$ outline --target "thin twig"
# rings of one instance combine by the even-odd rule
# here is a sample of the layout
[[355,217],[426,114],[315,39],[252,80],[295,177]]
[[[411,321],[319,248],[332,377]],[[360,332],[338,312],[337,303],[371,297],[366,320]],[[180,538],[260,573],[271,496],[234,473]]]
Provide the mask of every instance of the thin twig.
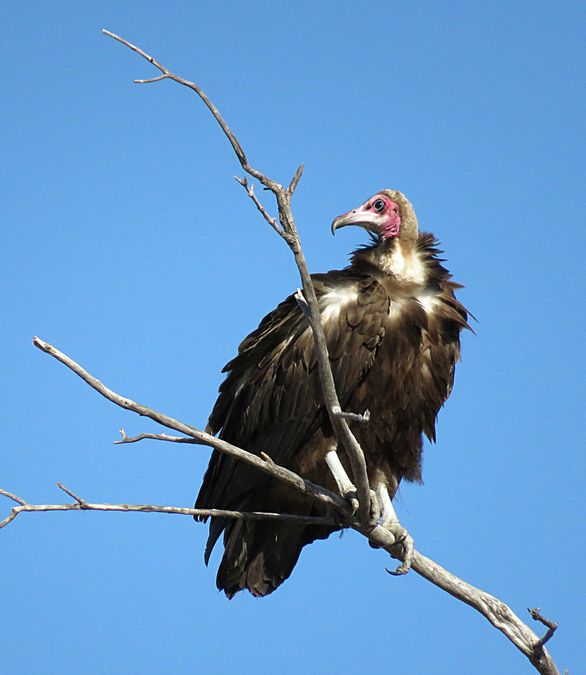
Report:
[[4,528],[7,525],[13,520],[14,520],[24,507],[25,506],[21,506],[17,507],[13,507],[10,514],[4,519],[0,522],[0,529]]
[[304,165],[300,164],[287,190],[290,196],[292,196],[297,187],[297,186],[302,175],[304,170]]
[[62,483],[58,482],[56,484],[58,488],[73,498],[81,507],[86,508],[87,502],[66,487]]
[[[184,86],[193,90],[201,99],[212,114],[222,129],[229,141],[241,165],[246,172],[256,178],[270,189],[277,186],[275,182],[268,179],[253,167],[249,165],[245,152],[237,139],[220,114],[217,108],[199,86],[195,83],[178,76],[174,74],[156,60],[141,49],[123,38],[103,28],[102,33],[114,39],[127,47],[145,59],[161,72],[164,75],[160,79],[170,79]],[[159,81],[159,78],[152,78],[143,80],[134,80],[138,84],[149,83]]]
[[350,421],[356,422],[364,424],[370,422],[370,412],[367,408],[363,414],[349,412],[345,412],[340,410],[333,412],[338,417]]
[[308,303],[303,294],[302,290],[298,288],[295,293],[294,297],[298,306],[308,320],[310,318],[311,314]]
[[[296,522],[311,525],[326,525],[339,527],[339,523],[332,518],[316,516],[265,512],[250,512],[216,509],[202,509],[155,505],[149,504],[127,504],[89,503],[77,496],[59,483],[56,483],[60,488],[75,499],[75,503],[63,504],[33,504],[25,503],[13,508],[11,514],[4,520],[0,522],[0,530],[22,512],[74,511],[82,510],[87,511],[142,512],[149,513],[162,513],[180,515],[206,517],[221,517],[234,519],[257,520],[274,520]],[[7,493],[1,490],[2,495]]]
[[529,613],[533,619],[540,622],[548,628],[547,633],[540,639],[541,645],[545,645],[551,638],[554,634],[558,627],[558,624],[542,616],[540,612],[540,608],[528,609]]
[[120,432],[123,437],[119,440],[114,441],[114,444],[125,444],[138,442],[142,440],[149,439],[188,444],[194,444],[201,445],[200,441],[191,437],[181,437],[164,434],[142,433],[136,436],[131,437],[127,436],[125,430],[121,427]]
[[27,502],[23,500],[23,499],[12,493],[2,489],[0,489],[0,495],[2,495],[23,506],[27,504]]
[[136,79],[135,78],[134,83],[139,84],[145,84],[158,82],[168,78],[168,74],[162,74],[162,75],[151,78],[145,79]]
[[235,180],[243,187],[263,217],[272,228],[276,231],[279,236],[283,237],[284,235],[275,218],[269,215],[265,208],[259,200],[254,192],[254,185],[250,183],[246,177],[241,178],[234,176]]

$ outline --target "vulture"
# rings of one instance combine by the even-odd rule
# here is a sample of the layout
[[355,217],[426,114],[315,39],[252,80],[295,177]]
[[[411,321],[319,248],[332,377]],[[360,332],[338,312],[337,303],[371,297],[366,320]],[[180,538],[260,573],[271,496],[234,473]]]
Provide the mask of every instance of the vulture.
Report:
[[[432,234],[420,232],[413,206],[399,190],[382,190],[358,207],[334,219],[331,232],[352,224],[370,232],[370,243],[353,251],[348,268],[312,275],[341,409],[357,413],[370,411],[369,423],[349,423],[365,454],[370,485],[377,495],[383,524],[393,514],[391,502],[402,480],[422,482],[422,435],[434,442],[436,416],[452,390],[455,366],[460,354],[460,331],[468,327],[468,313],[453,293],[460,285],[453,282]],[[312,332],[293,294],[289,296],[262,320],[259,325],[239,346],[238,355],[224,367],[225,377],[209,419],[207,431],[254,454],[266,453],[273,461],[334,492],[347,492],[352,487],[347,475],[350,466],[343,447],[338,447],[323,403]],[[204,558],[207,565],[217,539],[223,534],[224,553],[217,574],[217,586],[229,599],[245,588],[256,597],[270,594],[289,577],[305,544],[327,537],[340,527],[271,520],[238,520],[212,516]],[[194,507],[321,516],[331,515],[325,506],[251,466],[214,450]]]

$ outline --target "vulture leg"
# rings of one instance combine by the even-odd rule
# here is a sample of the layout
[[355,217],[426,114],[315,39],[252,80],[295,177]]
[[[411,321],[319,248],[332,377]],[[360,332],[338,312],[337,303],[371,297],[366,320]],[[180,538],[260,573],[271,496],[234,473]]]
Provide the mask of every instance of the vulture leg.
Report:
[[381,526],[392,531],[393,528],[400,524],[389,494],[389,491],[384,483],[379,483],[376,492],[379,500],[381,511]]
[[354,513],[358,510],[359,504],[356,495],[356,489],[354,485],[345,470],[338,456],[336,448],[337,444],[332,444],[331,448],[327,453],[325,458],[328,466],[337,484],[341,496],[349,502]]
[[400,575],[405,574],[409,571],[412,561],[414,549],[414,541],[405,528],[403,528],[396,514],[387,486],[383,483],[378,484],[376,491],[381,507],[381,526],[389,531],[395,538],[395,542],[403,548],[403,562],[394,571],[386,570],[393,575]]

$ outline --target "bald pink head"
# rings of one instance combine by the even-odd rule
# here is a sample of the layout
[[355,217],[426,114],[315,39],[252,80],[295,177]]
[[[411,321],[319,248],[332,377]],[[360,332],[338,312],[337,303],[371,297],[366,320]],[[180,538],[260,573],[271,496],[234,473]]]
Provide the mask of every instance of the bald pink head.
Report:
[[391,199],[385,192],[376,194],[359,207],[344,214],[335,219],[332,224],[332,232],[341,227],[349,225],[358,225],[379,235],[384,239],[398,237],[400,232],[401,222],[401,210],[399,204]]

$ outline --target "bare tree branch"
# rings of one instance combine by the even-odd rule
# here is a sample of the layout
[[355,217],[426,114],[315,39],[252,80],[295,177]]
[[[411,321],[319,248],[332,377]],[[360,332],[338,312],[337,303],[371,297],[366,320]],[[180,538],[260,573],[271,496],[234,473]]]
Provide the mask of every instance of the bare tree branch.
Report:
[[284,238],[284,233],[279,226],[275,218],[269,215],[265,208],[258,199],[254,191],[254,185],[249,183],[249,182],[245,175],[242,179],[234,175],[235,180],[243,187],[263,217],[268,223],[277,233],[280,237]]
[[153,78],[145,79],[136,79],[135,78],[134,83],[141,84],[145,84],[158,82],[167,79],[168,75],[167,74],[163,74],[161,75]]
[[334,414],[338,417],[344,419],[364,424],[369,422],[370,418],[370,412],[367,408],[364,413],[360,414],[351,412],[346,412],[339,410],[334,410]]
[[201,442],[191,437],[181,437],[164,434],[142,433],[136,436],[128,437],[125,431],[122,427],[120,431],[122,438],[119,440],[114,441],[114,444],[125,444],[138,442],[147,439],[157,440],[180,443],[201,445]]
[[[544,646],[555,630],[553,622],[546,623],[537,610],[535,617],[550,628],[541,640],[503,602],[453,575],[433,561],[415,551],[406,549],[388,530],[373,522],[370,513],[370,491],[363,452],[348,426],[347,420],[365,423],[368,416],[342,412],[335,388],[317,300],[300,243],[291,208],[291,199],[302,175],[303,167],[299,166],[287,189],[250,165],[241,145],[214,105],[197,85],[172,73],[144,51],[115,34],[104,30],[105,34],[123,44],[147,60],[162,73],[158,77],[135,81],[144,84],[170,79],[193,90],[207,106],[229,140],[243,170],[273,192],[277,202],[280,227],[259,202],[246,178],[239,180],[264,218],[287,242],[293,253],[302,280],[303,290],[298,299],[314,334],[322,388],[326,405],[336,436],[348,453],[359,497],[360,519],[350,525],[369,539],[372,544],[385,550],[434,584],[478,610],[527,657],[539,672],[553,675],[559,672]],[[164,434],[145,434],[132,438],[123,435],[121,443],[137,441],[147,437],[175,442],[208,445],[250,464],[334,509],[348,522],[351,516],[347,503],[336,495],[277,465],[264,453],[259,457],[113,392],[64,354],[47,343],[36,338],[32,341],[38,348],[62,362],[102,395],[117,405],[150,418],[164,426],[185,434],[190,438],[174,437],[164,438]],[[189,515],[218,515],[227,517],[284,518],[287,514],[252,513],[188,509],[147,505],[133,505],[89,504],[67,489],[60,487],[76,501],[72,504],[54,505],[32,505],[2,489],[0,493],[18,503],[0,524],[3,528],[22,511],[81,510],[151,511]],[[326,518],[328,524],[341,523]]]
[[[413,550],[412,568],[415,572],[454,597],[477,610],[496,628],[500,631],[526,656],[537,670],[544,675],[560,675],[553,660],[543,645],[543,641],[503,602],[494,596],[472,585],[448,571],[437,563],[418,552]],[[387,530],[379,526],[370,532],[363,532],[372,542],[383,548],[393,556],[402,559],[392,535],[389,544],[383,543],[388,534]]]
[[[165,426],[187,434],[193,443],[199,445],[211,445],[220,451],[247,462],[271,475],[292,485],[306,494],[314,497],[336,509],[345,521],[349,521],[349,507],[341,498],[279,466],[264,452],[260,458],[176,420],[113,392],[71,359],[51,345],[35,337],[32,344],[63,363],[107,399],[128,410],[150,418]],[[460,579],[420,553],[413,551],[411,564],[413,570],[437,586],[479,611],[515,645],[522,653],[526,655],[540,672],[549,675],[556,675],[558,672],[542,641],[514,613],[505,603]],[[2,489],[0,493],[19,504],[4,521],[0,522],[0,528],[4,527],[22,511],[81,510],[150,511],[196,515],[195,510],[176,507],[165,507],[93,504],[79,503],[81,498],[66,490],[77,501],[73,505],[29,505],[21,498]],[[400,560],[404,560],[404,550],[388,530],[379,525],[373,528],[354,521],[350,526],[367,537],[374,546],[382,548]],[[164,434],[141,434],[136,440],[153,437],[157,440],[172,440],[176,442],[189,442],[179,437],[168,437]],[[124,433],[122,442],[135,442]],[[329,524],[336,521],[329,519]]]
[[304,170],[304,165],[300,164],[287,190],[290,196],[292,196],[297,187],[297,186],[302,175]]
[[[215,509],[200,509],[146,504],[142,505],[128,504],[93,503],[88,502],[79,497],[61,484],[57,483],[58,487],[69,495],[73,497],[75,503],[63,504],[30,504],[16,498],[20,506],[13,507],[9,516],[0,522],[0,530],[4,527],[21,513],[26,512],[69,511],[104,511],[162,513],[180,515],[210,517],[218,517],[249,520],[269,520],[290,521],[312,525],[322,525],[339,526],[338,522],[332,518],[317,516],[305,516],[293,514],[262,512],[249,512]],[[0,494],[6,496],[10,494],[0,488]]]
[[26,507],[27,505],[26,501],[12,493],[2,489],[0,489],[0,494],[19,504],[19,507],[13,507],[10,514],[6,518],[0,522],[0,529],[1,529],[10,523],[18,514],[17,508]]
[[[278,229],[256,198],[249,192],[246,184],[241,182],[265,219],[287,242],[294,255],[303,285],[304,296],[308,306],[307,318],[313,332],[319,371],[319,375],[325,402],[332,426],[338,440],[345,448],[349,458],[359,503],[359,516],[364,526],[375,524],[370,510],[370,492],[365,459],[363,451],[349,427],[347,420],[338,414],[341,407],[336,391],[317,299],[301,246],[291,207],[291,199],[303,172],[303,165],[299,166],[287,189],[250,165],[247,157],[240,143],[223,118],[219,111],[198,85],[174,74],[143,50],[117,35],[104,29],[102,33],[116,40],[141,56],[158,69],[165,77],[191,89],[197,94],[208,108],[230,142],[243,170],[256,179],[273,193],[277,202],[280,222],[282,230]],[[135,80],[135,82],[143,83],[147,80]]]
[[540,641],[541,645],[545,645],[551,638],[554,634],[558,627],[558,624],[542,616],[540,612],[540,608],[527,609],[533,619],[540,622],[545,625],[548,629],[545,635]]
[[278,184],[264,176],[250,165],[243,149],[233,133],[223,119],[215,106],[198,85],[172,73],[151,56],[146,53],[141,49],[119,36],[103,28],[103,33],[124,45],[145,59],[161,72],[163,75],[155,78],[133,80],[138,84],[143,84],[155,82],[165,79],[170,79],[193,90],[201,99],[218,122],[224,133],[227,137],[243,169],[270,189],[280,187]]
[[70,496],[83,508],[87,508],[86,507],[87,502],[74,493],[69,489],[59,482],[56,483],[57,487]]
[[291,471],[272,462],[267,462],[255,455],[173,418],[118,394],[107,387],[64,353],[38,337],[33,337],[33,345],[58,360],[75,373],[91,387],[110,401],[123,408],[149,418],[163,426],[173,429],[197,440],[198,444],[209,446],[254,466],[264,472],[287,483],[302,493],[319,501],[327,506],[331,506],[350,517],[350,509],[342,498],[326,489],[303,478]]
[[21,498],[12,493],[2,489],[0,489],[0,495],[2,495],[23,506],[27,505],[27,502]]

